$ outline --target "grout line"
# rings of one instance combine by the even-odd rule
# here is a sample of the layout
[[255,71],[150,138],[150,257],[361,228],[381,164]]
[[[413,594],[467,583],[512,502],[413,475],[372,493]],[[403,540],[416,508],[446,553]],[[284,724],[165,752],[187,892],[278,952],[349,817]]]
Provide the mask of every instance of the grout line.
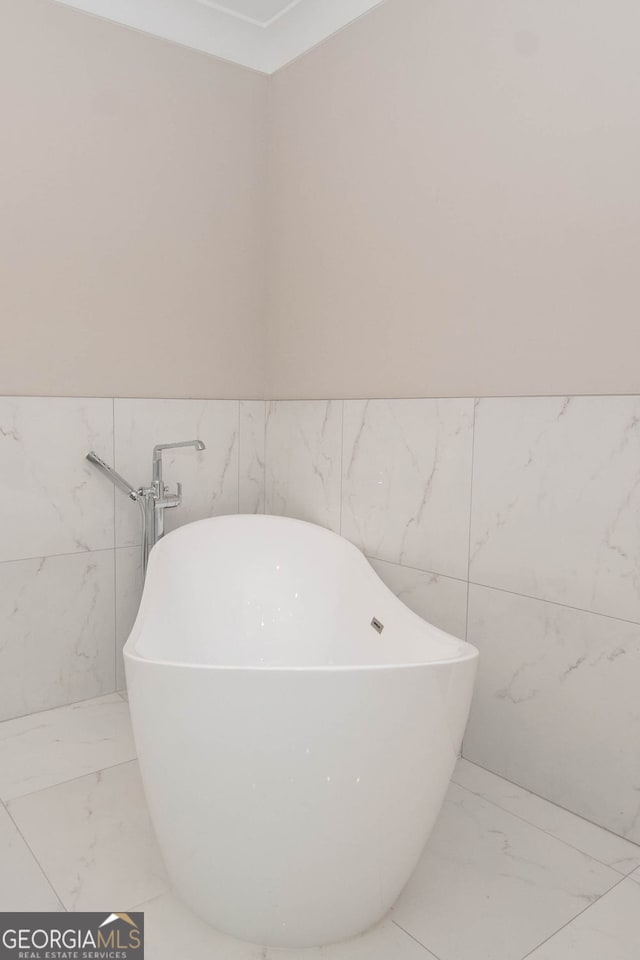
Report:
[[115,548],[113,554],[113,574],[114,596],[114,613],[113,636],[113,647],[114,683],[113,681],[114,692],[117,692],[118,656],[118,617],[117,562],[117,556]]
[[31,718],[57,710],[69,709],[82,703],[87,703],[91,701],[97,701],[109,697],[117,696],[117,693],[112,691],[106,693],[67,702],[41,710],[33,711],[29,713],[17,715],[13,717],[7,717],[0,721],[0,730],[3,724],[12,722],[16,720]]
[[238,456],[237,479],[237,513],[240,514],[240,493],[241,471],[242,442],[241,437],[241,405],[242,401],[238,400],[237,432],[238,442]]
[[553,400],[570,398],[575,399],[600,399],[619,398],[640,399],[640,393],[634,392],[612,393],[556,393],[546,394],[525,393],[521,394],[471,394],[421,395],[416,394],[406,395],[379,396],[365,395],[334,396],[330,397],[322,396],[289,397],[275,396],[268,398],[274,402],[293,402],[337,400],[348,400],[361,401],[374,400],[378,401],[429,400],[512,400],[528,399]]
[[[479,793],[455,780],[455,772],[452,778],[452,782],[458,787],[475,797],[488,803],[494,807],[535,829],[557,842],[577,852],[591,860],[598,863],[614,872],[623,879],[631,874],[624,874],[609,863],[600,859],[558,835],[550,832],[545,828],[521,815],[503,806],[497,801],[492,799],[483,793]],[[555,804],[551,804],[567,813],[579,820],[585,819],[571,811],[567,811]],[[518,788],[548,803],[553,803],[543,798],[539,797],[522,787]],[[623,841],[627,838],[622,838],[615,834],[611,834],[611,836]],[[590,825],[597,827],[596,823]],[[631,873],[637,868],[632,868]],[[513,786],[520,786],[514,783]],[[505,782],[511,783],[510,780]],[[631,840],[626,842],[632,843]],[[584,821],[590,823],[590,821]]]
[[98,783],[102,781],[102,775],[119,767],[129,764],[138,764],[138,759],[137,755],[127,760],[122,760],[108,766],[93,770],[88,771],[52,784],[37,789],[28,793],[18,795],[12,798],[7,801],[7,809],[10,814],[8,803],[20,803],[20,801],[28,799],[51,790],[55,790],[75,782],[91,777],[97,778]]
[[[115,399],[112,399],[111,405],[112,425],[112,462],[115,470],[117,469],[116,456],[116,436],[115,403]],[[113,488],[113,536],[112,541],[114,549],[116,544],[116,489],[114,483]]]
[[59,904],[62,908],[64,912],[68,912],[65,903],[53,884],[40,861],[29,843],[23,833],[8,807],[9,806],[5,806],[6,811],[14,826],[37,866],[56,898]]
[[404,933],[427,952],[429,956],[434,958],[434,960],[440,960],[440,957],[434,953],[427,947],[415,936],[411,933],[396,920],[392,918],[392,923],[395,925]]
[[[117,682],[118,647],[117,638],[118,607],[117,596],[117,574],[116,549],[116,490],[114,484],[113,489],[113,545],[114,549],[113,560],[113,583],[114,593],[113,597],[114,615],[113,639],[114,693],[116,688]],[[112,462],[116,470],[116,447],[115,424],[115,399],[112,399]]]
[[476,581],[468,580],[440,572],[417,567],[384,558],[366,554],[368,559],[396,566],[400,568],[454,581],[491,590],[502,592],[512,596],[519,597],[537,602],[550,604],[574,611],[636,626],[640,626],[640,620],[636,621],[564,603],[523,593],[516,590],[512,590]]
[[367,558],[372,561],[383,563],[399,567],[401,569],[417,572],[433,577],[444,579],[452,580],[459,583],[467,584],[466,580],[462,578],[456,577],[436,571],[428,570],[395,561],[390,561],[384,558],[374,556],[369,554],[365,554]]
[[[171,889],[168,889],[163,892],[147,898],[144,900],[133,904],[127,907],[128,912],[144,912],[149,905],[171,893]],[[213,956],[210,960],[214,960]]]
[[470,585],[476,586],[532,600],[541,603],[545,603],[587,614],[607,619],[639,626],[640,622],[592,610],[590,610],[557,601],[534,596],[516,591],[475,581],[469,581]]
[[329,397],[323,396],[285,397],[281,396],[261,397],[238,396],[232,397],[188,396],[173,397],[161,396],[142,396],[134,397],[110,394],[90,397],[86,395],[51,393],[0,393],[0,400],[76,400],[80,401],[103,400],[149,401],[166,400],[178,403],[187,403],[194,400],[203,400],[214,403],[233,403],[237,401],[260,401],[278,403],[295,403],[334,400],[382,400],[387,402],[397,400],[564,400],[569,398],[577,400],[640,399],[638,391],[622,393],[497,393],[462,394],[458,393],[438,394],[419,394],[375,396],[369,394],[365,396],[339,395]]
[[[467,550],[467,572],[466,595],[465,620],[465,631],[464,636],[465,642],[469,643],[469,619],[470,597],[470,581],[471,544],[472,530],[473,504],[474,470],[475,458],[476,415],[477,405],[476,398],[473,402],[472,433],[471,454],[471,474],[469,496],[469,520]],[[464,736],[466,732],[466,725],[460,745],[460,754],[461,756],[464,748]]]
[[578,918],[589,910],[604,897],[610,893],[618,886],[626,880],[626,877],[621,877],[619,881],[602,894],[598,896],[583,909],[550,935],[535,946],[520,959],[525,960],[530,957],[542,946],[550,941]]
[[471,457],[471,470],[469,500],[469,517],[468,540],[467,565],[467,584],[466,607],[465,630],[465,641],[468,642],[469,619],[470,570],[471,549],[473,498],[474,474],[475,448],[476,420],[476,413],[477,403],[474,398],[473,405],[472,432]]
[[112,551],[115,547],[106,547],[87,550],[80,550],[61,553],[48,554],[25,557],[21,557],[3,560],[0,560],[0,564],[7,564],[24,562],[70,556],[87,556],[96,553]]
[[341,427],[340,450],[340,485],[339,508],[339,532],[342,536],[343,522],[343,492],[344,470],[344,412],[345,402],[343,398],[341,401]]
[[264,449],[262,453],[263,461],[264,489],[263,494],[264,504],[263,513],[267,514],[270,512],[267,508],[267,423],[270,412],[270,400],[264,400]]
[[[609,836],[637,848],[640,858],[640,845],[626,837],[616,833],[549,799],[487,768],[463,755],[461,759],[479,769],[547,804],[605,833]],[[453,779],[454,774],[451,781],[471,793],[482,798],[530,824],[543,832],[548,833],[545,829],[504,807],[482,794],[478,794]],[[621,874],[618,869],[577,847],[575,849]],[[629,874],[622,874],[626,877],[631,875],[637,868],[633,867]],[[561,841],[570,846],[574,846],[566,841]],[[548,835],[558,839],[553,833]]]
[[263,481],[262,498],[262,515],[266,514],[266,423],[267,401],[263,400],[263,439],[262,462]]
[[[148,396],[101,395],[97,396],[58,394],[6,394],[0,393],[0,400],[58,400],[85,401],[105,401],[103,400],[134,402],[163,401],[180,402],[209,402],[232,403],[239,400],[254,401],[262,401],[264,397],[234,396],[218,396],[214,397],[208,396],[168,396],[164,395]],[[620,396],[629,396],[627,393]]]
[[136,401],[165,401],[178,402],[201,401],[227,403],[239,401],[290,402],[295,403],[334,400],[352,400],[356,401],[377,400],[383,401],[424,400],[510,400],[530,399],[553,400],[570,398],[575,399],[640,399],[640,392],[570,393],[554,393],[546,394],[527,393],[517,394],[512,393],[496,394],[396,395],[375,396],[369,395],[352,395],[285,397],[276,395],[271,397],[227,396],[158,396],[140,396],[106,395],[97,396],[58,394],[0,394],[0,400],[62,400],[85,401],[111,400]]

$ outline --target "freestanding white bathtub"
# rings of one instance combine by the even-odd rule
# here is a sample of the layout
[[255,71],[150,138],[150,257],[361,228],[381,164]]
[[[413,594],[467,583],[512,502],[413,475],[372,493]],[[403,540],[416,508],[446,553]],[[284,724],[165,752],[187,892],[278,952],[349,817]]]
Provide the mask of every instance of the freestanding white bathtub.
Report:
[[194,911],[220,931],[267,946],[314,946],[350,937],[372,926],[390,909],[414,869],[441,806],[461,742],[469,708],[478,651],[419,619],[386,588],[359,550],[342,538],[310,523],[268,516],[227,516],[186,525],[161,540],[152,551],[140,611],[124,651],[134,732],[149,809],[174,889]]

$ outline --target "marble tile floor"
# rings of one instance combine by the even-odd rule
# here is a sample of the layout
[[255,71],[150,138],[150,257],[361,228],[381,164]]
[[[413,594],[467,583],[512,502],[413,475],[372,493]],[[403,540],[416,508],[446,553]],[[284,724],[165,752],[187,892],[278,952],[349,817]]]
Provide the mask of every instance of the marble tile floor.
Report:
[[414,875],[389,916],[373,930],[354,940],[316,950],[274,950],[230,939],[207,927],[172,896],[148,817],[136,763],[125,697],[116,694],[0,723],[0,910],[144,910],[148,960],[365,960],[603,960],[637,960],[640,955],[640,848],[466,761],[459,760],[441,816]]

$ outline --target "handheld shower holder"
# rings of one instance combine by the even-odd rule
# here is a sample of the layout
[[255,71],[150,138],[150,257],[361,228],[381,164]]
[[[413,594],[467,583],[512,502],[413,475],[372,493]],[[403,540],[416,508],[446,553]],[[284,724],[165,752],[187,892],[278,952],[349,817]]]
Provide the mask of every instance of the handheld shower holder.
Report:
[[155,543],[165,535],[165,510],[180,506],[182,502],[182,484],[178,481],[175,493],[171,493],[163,480],[163,468],[162,453],[168,449],[193,447],[199,452],[206,450],[205,444],[200,439],[155,445],[153,449],[152,466],[152,480],[149,486],[136,488],[131,484],[92,450],[87,454],[86,459],[99,469],[115,486],[126,494],[130,500],[137,502],[141,513],[142,557],[143,573],[146,573],[149,554]]

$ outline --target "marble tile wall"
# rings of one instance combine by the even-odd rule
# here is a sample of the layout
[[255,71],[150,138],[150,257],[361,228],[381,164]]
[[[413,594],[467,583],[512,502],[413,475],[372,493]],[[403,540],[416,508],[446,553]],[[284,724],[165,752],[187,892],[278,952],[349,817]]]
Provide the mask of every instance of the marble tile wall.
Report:
[[438,626],[462,637],[466,628],[467,581],[473,435],[473,399],[417,400],[280,401],[267,403],[265,464],[265,512],[313,521],[341,533],[361,548],[386,584],[414,610]]
[[137,484],[147,480],[153,443],[201,436],[207,452],[177,451],[167,458],[166,479],[184,482],[184,507],[167,517],[169,526],[218,513],[264,511],[310,520],[342,533],[360,546],[384,581],[415,611],[438,626],[477,645],[481,653],[478,682],[463,751],[467,758],[622,836],[640,841],[640,444],[640,397],[572,397],[479,399],[243,401],[0,398],[0,720],[120,690],[124,684],[121,651],[136,614],[142,584],[137,510],[83,459],[91,447]]
[[0,721],[109,693],[125,686],[121,650],[136,615],[141,588],[139,509],[85,461],[85,454],[92,448],[137,486],[150,480],[152,447],[155,443],[200,437],[207,445],[206,451],[178,450],[165,457],[166,482],[183,481],[184,505],[166,515],[168,529],[190,520],[222,513],[254,512],[263,510],[264,472],[264,402],[248,401],[0,397]]
[[296,400],[267,402],[265,438],[268,443],[268,460],[265,453],[265,505],[267,513],[294,517],[316,523],[335,531],[340,531],[342,402],[338,401]]
[[462,579],[467,577],[472,448],[473,400],[442,400],[390,400],[347,401],[344,405],[342,512],[342,532],[369,556],[399,564]]
[[361,547],[387,585],[421,616],[478,646],[481,653],[478,682],[463,752],[469,759],[622,836],[640,842],[640,452],[640,396],[410,400],[285,401],[269,403],[266,424],[266,511],[314,521],[340,532]]

